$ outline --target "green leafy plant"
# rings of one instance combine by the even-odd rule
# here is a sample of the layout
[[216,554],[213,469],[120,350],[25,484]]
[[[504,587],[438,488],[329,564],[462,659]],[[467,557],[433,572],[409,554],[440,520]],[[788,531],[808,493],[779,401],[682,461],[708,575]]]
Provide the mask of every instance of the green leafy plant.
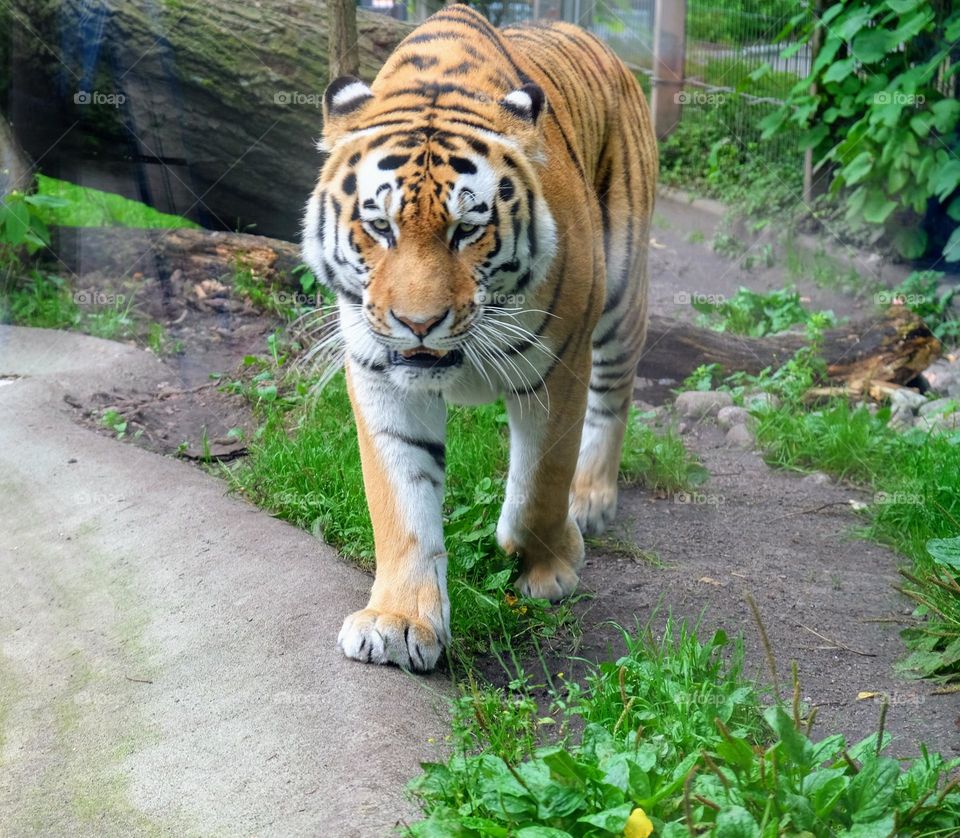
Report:
[[[882,754],[890,739],[883,731],[886,706],[881,707],[878,731],[850,747],[839,733],[815,741],[810,737],[815,711],[804,714],[796,674],[792,707],[778,701],[764,709],[761,690],[742,676],[740,640],[732,642],[720,631],[704,644],[697,639],[696,630],[668,619],[662,641],[654,640],[648,626],[637,634],[624,633],[628,652],[616,662],[603,664],[582,686],[547,687],[548,703],[533,701],[533,691],[545,688],[519,676],[505,689],[469,687],[453,705],[454,754],[444,763],[427,763],[409,788],[424,810],[425,819],[406,828],[410,836],[569,838],[633,835],[678,838],[704,833],[725,838],[803,835],[813,838],[858,838],[947,834],[960,823],[960,790],[950,775],[960,764],[923,749],[902,771],[898,762]],[[574,718],[587,722],[578,736]]]
[[820,329],[835,325],[836,319],[831,311],[811,312],[804,306],[797,291],[791,287],[763,294],[741,287],[731,298],[718,302],[713,302],[693,299],[692,305],[702,315],[701,322],[716,331],[759,337],[784,331],[795,325],[813,323]]
[[[955,151],[960,147],[960,105],[953,92],[957,67],[955,44],[960,35],[960,9],[949,3],[930,3],[919,0],[844,0],[826,6],[820,14],[798,13],[780,35],[795,42],[782,53],[787,57],[817,34],[823,40],[809,75],[794,86],[784,105],[762,120],[765,139],[801,129],[801,148],[812,148],[819,167],[832,172],[831,191],[846,194],[847,217],[870,225],[882,225],[900,252],[909,259],[940,251],[948,262],[960,259],[960,161]],[[945,222],[940,228],[931,222],[935,218]]]

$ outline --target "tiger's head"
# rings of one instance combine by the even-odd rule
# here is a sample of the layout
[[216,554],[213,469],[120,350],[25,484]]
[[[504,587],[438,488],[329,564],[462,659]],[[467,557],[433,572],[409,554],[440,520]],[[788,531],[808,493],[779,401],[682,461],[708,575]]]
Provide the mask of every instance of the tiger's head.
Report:
[[497,313],[522,311],[524,300],[544,278],[556,250],[556,226],[541,189],[538,171],[543,164],[542,115],[546,104],[540,87],[530,83],[498,100],[478,93],[470,102],[471,117],[461,117],[448,106],[408,108],[388,89],[376,92],[355,77],[344,77],[331,83],[324,94],[324,133],[320,148],[329,154],[308,204],[304,227],[304,258],[317,277],[338,295],[341,333],[352,360],[387,372],[397,386],[441,390],[457,381],[467,367],[491,364],[520,331],[491,328]]

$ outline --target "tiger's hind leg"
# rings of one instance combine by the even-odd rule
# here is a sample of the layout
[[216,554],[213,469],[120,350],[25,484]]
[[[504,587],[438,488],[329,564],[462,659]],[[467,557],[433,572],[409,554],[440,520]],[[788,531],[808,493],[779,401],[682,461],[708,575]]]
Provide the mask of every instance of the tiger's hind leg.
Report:
[[[574,480],[571,487],[570,511],[584,535],[599,535],[614,520],[617,504],[617,483],[621,454],[633,392],[635,372],[645,338],[646,302],[637,301],[618,318],[602,318],[593,338],[594,342],[587,408]],[[647,282],[644,276],[634,279],[638,286]],[[645,271],[645,264],[637,270]]]
[[618,472],[635,377],[646,334],[647,300],[647,256],[657,163],[656,148],[645,103],[638,98],[632,78],[625,88],[624,107],[630,115],[615,133],[598,170],[597,193],[601,208],[605,243],[606,289],[604,310],[592,336],[592,360],[587,410],[570,498],[570,511],[584,535],[600,534],[612,521],[616,513]]

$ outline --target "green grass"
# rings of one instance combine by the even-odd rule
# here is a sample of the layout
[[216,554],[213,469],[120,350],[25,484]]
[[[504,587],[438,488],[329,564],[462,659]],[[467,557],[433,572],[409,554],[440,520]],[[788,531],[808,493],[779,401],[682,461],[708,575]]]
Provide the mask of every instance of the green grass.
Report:
[[82,186],[42,175],[37,175],[36,183],[38,195],[57,200],[54,204],[44,204],[39,214],[45,224],[74,227],[199,228],[197,224],[183,217],[162,213],[142,203],[113,193]]
[[921,748],[921,755],[903,766],[882,754],[891,739],[883,731],[884,706],[875,733],[849,747],[841,734],[829,735],[814,744],[810,734],[816,712],[804,712],[795,673],[793,703],[765,706],[766,695],[742,671],[742,644],[717,630],[705,643],[698,638],[698,627],[668,619],[659,640],[648,625],[624,634],[627,650],[619,660],[596,667],[583,686],[550,677],[540,685],[521,673],[505,690],[468,684],[453,705],[453,754],[443,763],[427,763],[408,788],[423,810],[424,819],[407,827],[405,833],[416,838],[509,838],[595,838],[610,836],[674,838],[705,834],[723,837],[801,835],[813,838],[948,835],[960,820],[960,793],[950,779],[960,760],[947,761]]
[[[355,427],[343,377],[339,373],[313,401],[308,395],[310,380],[285,373],[290,361],[274,340],[269,356],[248,358],[249,377],[223,385],[252,399],[262,423],[250,447],[250,457],[227,472],[231,485],[257,505],[321,537],[364,568],[374,568],[373,537],[364,492]],[[541,600],[517,599],[509,583],[518,571],[516,560],[503,554],[495,543],[495,529],[503,497],[507,460],[507,416],[500,403],[474,408],[452,407],[448,413],[446,498],[444,510],[445,540],[448,549],[452,634],[451,660],[466,667],[479,652],[509,653],[577,631],[570,607],[575,600],[553,607]],[[673,492],[701,484],[709,475],[686,451],[678,436],[670,432],[660,435],[642,423],[644,418],[634,412],[628,425],[622,474],[625,481]]]

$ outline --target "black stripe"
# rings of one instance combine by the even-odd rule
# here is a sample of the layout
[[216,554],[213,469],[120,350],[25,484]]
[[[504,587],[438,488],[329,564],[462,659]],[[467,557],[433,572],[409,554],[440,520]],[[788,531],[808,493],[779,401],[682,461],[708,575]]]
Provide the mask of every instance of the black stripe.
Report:
[[421,71],[434,67],[439,63],[439,59],[432,55],[424,56],[414,54],[405,56],[398,61],[393,71],[395,72],[406,66],[410,65]]
[[385,171],[392,171],[402,166],[409,161],[411,155],[395,155],[387,155],[378,162],[378,169]]
[[436,465],[441,471],[445,469],[445,448],[444,444],[415,437],[411,437],[401,433],[388,430],[382,430],[377,433],[388,436],[408,445],[419,448],[427,452],[433,459]]
[[383,373],[386,369],[385,365],[378,362],[369,361],[351,353],[350,358],[351,362],[369,371],[376,373]]

